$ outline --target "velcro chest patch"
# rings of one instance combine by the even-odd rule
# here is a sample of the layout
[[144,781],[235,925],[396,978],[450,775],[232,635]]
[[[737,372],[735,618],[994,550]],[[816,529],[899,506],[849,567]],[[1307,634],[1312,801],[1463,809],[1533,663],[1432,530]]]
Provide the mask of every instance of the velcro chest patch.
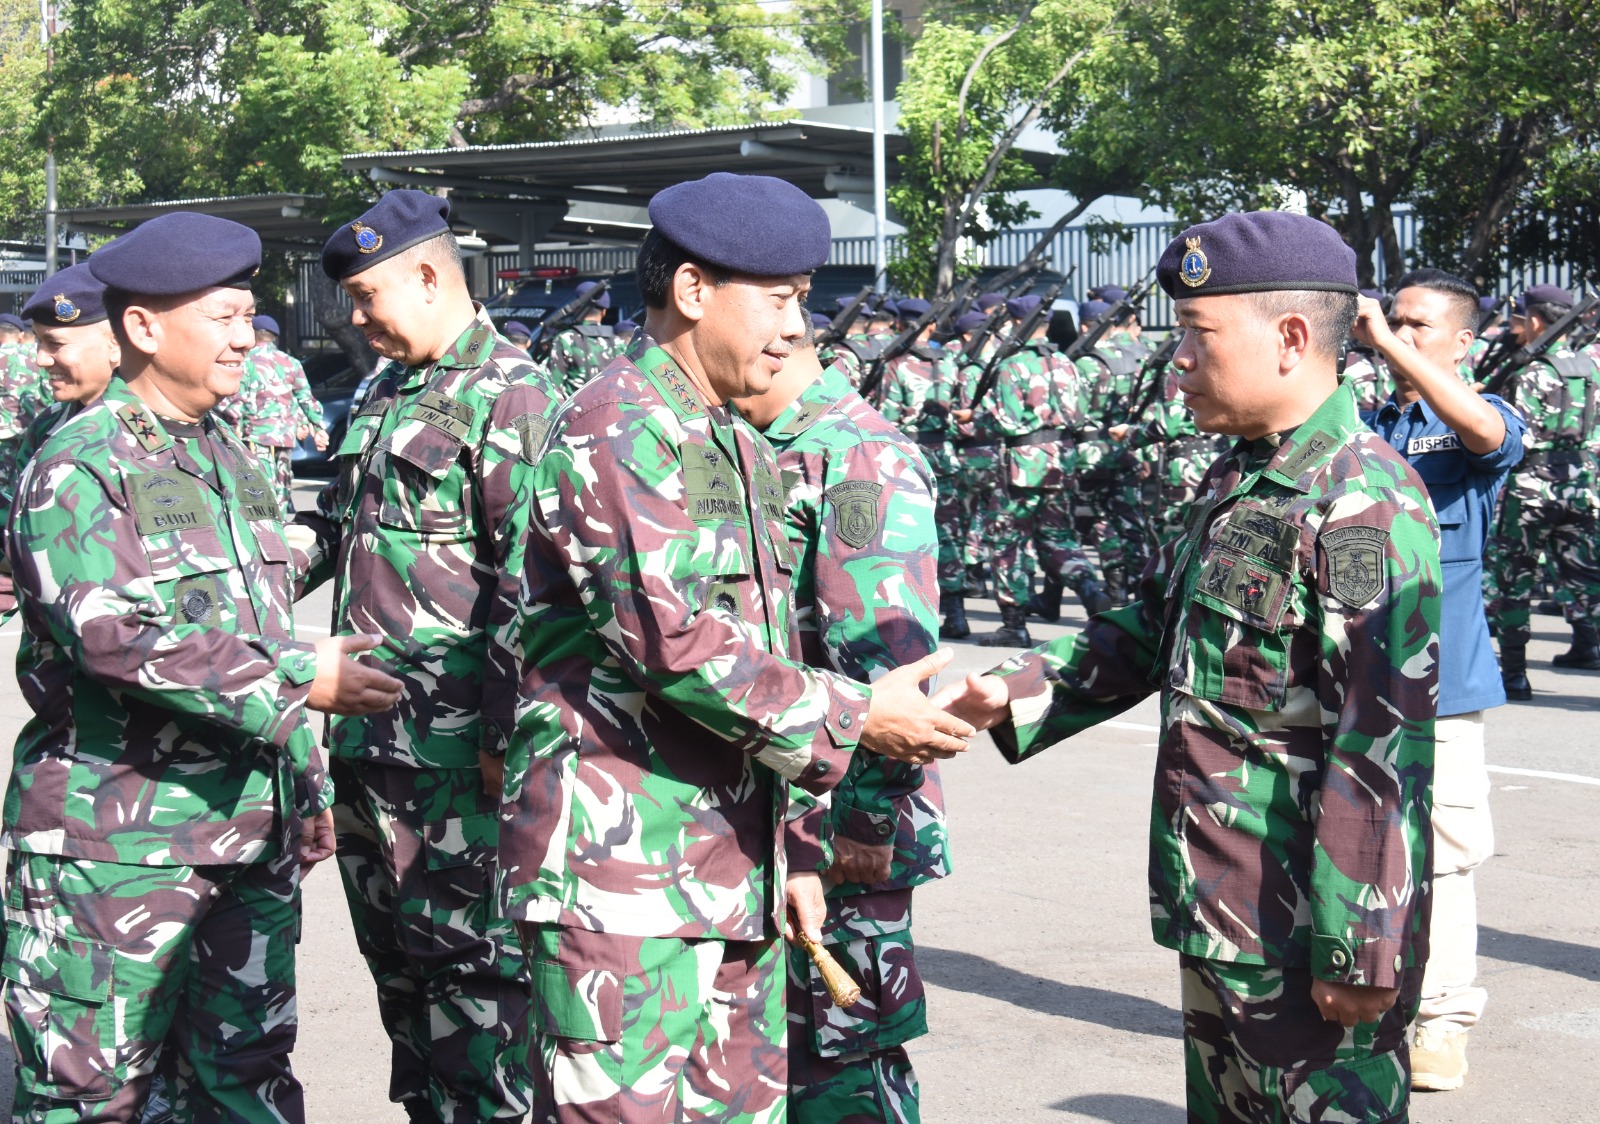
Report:
[[458,441],[466,441],[477,413],[474,408],[439,392],[430,390],[421,394],[415,403],[405,414],[406,420],[416,420],[447,433]]
[[685,494],[689,514],[696,523],[731,519],[743,522],[747,517],[745,501],[737,472],[727,456],[718,449],[696,444],[685,444],[680,448],[685,478]]
[[215,526],[214,518],[197,482],[176,470],[159,470],[130,476],[128,483],[138,531],[141,537],[194,528]]

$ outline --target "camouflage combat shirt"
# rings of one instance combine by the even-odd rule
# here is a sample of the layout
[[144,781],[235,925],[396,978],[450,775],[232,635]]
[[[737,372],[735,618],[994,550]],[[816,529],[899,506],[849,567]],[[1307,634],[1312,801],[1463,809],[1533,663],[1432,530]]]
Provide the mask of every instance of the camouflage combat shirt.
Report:
[[507,917],[635,936],[755,940],[773,937],[783,904],[782,825],[789,780],[820,794],[844,777],[864,723],[871,688],[799,663],[791,645],[793,555],[787,544],[782,488],[770,445],[738,415],[705,401],[665,350],[651,346],[634,361],[620,357],[564,404],[530,480],[525,557],[516,564],[522,604],[502,649],[520,653],[519,680],[491,710],[498,722],[515,721],[507,755],[499,854]]
[[[805,661],[864,682],[936,650],[939,624],[933,479],[920,452],[852,390],[845,372],[834,366],[824,371],[765,431],[776,450],[786,496],[788,536],[797,556],[794,587],[795,620]],[[788,852],[791,862],[824,868],[830,835],[841,835],[864,844],[895,847],[889,879],[872,885],[850,883],[830,888],[830,895],[905,888],[949,873],[943,804],[936,766],[920,767],[864,751],[855,754],[844,780],[833,790],[827,814],[792,830]]]
[[997,670],[1011,681],[1011,722],[995,730],[1004,754],[1016,761],[1122,711],[1159,688],[1162,712],[1151,821],[1150,883],[1154,934],[1160,944],[1207,959],[1305,968],[1320,978],[1370,986],[1395,987],[1402,967],[1423,959],[1441,582],[1437,530],[1422,482],[1396,453],[1358,421],[1352,388],[1344,383],[1288,437],[1241,441],[1206,474],[1189,532],[1166,545],[1146,570],[1138,602],[1098,615],[1085,631],[1011,660]]
[[115,377],[105,395],[55,430],[40,447],[19,485],[7,543],[26,629],[18,658],[19,682],[34,714],[18,737],[0,844],[19,850],[130,864],[191,865],[257,862],[279,856],[296,811],[324,808],[330,795],[304,706],[317,667],[313,647],[294,638],[291,606],[303,554],[291,554],[268,473],[229,430],[210,418],[195,426],[160,421]]
[[502,596],[499,534],[507,518],[517,473],[528,468],[555,406],[547,385],[525,353],[497,333],[483,310],[438,361],[419,368],[393,363],[384,369],[337,451],[338,476],[319,496],[317,512],[296,516],[336,542],[335,630],[374,633],[386,638],[373,654],[405,683],[398,707],[384,713],[330,719],[327,742],[333,755],[401,766],[456,768],[477,766],[479,746],[499,747],[480,721],[496,598]]

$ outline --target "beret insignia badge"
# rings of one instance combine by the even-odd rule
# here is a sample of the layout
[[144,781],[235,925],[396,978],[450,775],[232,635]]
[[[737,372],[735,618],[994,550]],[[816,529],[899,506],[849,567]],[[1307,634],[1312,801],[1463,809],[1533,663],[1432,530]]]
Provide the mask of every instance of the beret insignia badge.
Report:
[[383,236],[373,229],[359,222],[354,222],[351,227],[358,252],[365,255],[374,253],[381,249],[384,241]]
[[1191,288],[1196,288],[1204,284],[1211,274],[1211,268],[1207,258],[1200,246],[1200,236],[1186,238],[1186,251],[1181,260],[1179,275],[1184,284]]
[[81,310],[63,294],[56,294],[54,298],[54,310],[56,317],[61,323],[66,324],[76,321],[81,315]]

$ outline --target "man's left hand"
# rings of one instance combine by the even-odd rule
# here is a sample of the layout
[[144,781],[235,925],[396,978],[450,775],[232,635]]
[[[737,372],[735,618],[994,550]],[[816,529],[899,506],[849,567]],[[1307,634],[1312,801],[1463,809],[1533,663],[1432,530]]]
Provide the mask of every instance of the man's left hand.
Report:
[[332,809],[326,809],[302,821],[302,827],[299,854],[300,869],[302,878],[317,864],[335,854],[335,836]]
[[800,943],[795,928],[797,921],[800,929],[817,944],[822,944],[822,927],[826,918],[826,902],[820,876],[814,872],[798,872],[789,874],[786,884],[786,897],[788,908],[786,916],[785,936],[798,947]]
[[1361,1023],[1376,1023],[1397,1001],[1400,989],[1356,985],[1314,979],[1311,985],[1311,996],[1324,1020],[1338,1023],[1345,1027],[1353,1027]]

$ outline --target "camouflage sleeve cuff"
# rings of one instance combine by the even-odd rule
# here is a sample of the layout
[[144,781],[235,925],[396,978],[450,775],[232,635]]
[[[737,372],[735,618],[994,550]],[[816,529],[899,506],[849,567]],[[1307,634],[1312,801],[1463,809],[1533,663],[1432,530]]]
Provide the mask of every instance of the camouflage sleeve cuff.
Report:
[[286,746],[294,730],[304,719],[303,711],[317,670],[317,657],[313,646],[300,642],[284,641],[279,643],[277,668],[279,681],[279,687],[271,704],[272,712],[260,736],[281,747]]
[[896,834],[896,814],[872,810],[836,799],[832,823],[837,834],[863,844],[873,846],[888,846],[894,842]]
[[784,850],[789,873],[824,872],[832,864],[832,850],[830,842],[830,811],[826,798],[809,804],[802,813],[788,819],[784,826]]
[[1400,977],[1407,960],[1406,946],[1400,941],[1384,939],[1361,939],[1312,933],[1310,974],[1326,981],[1360,986],[1392,988],[1400,986]]
[[822,673],[827,681],[826,698],[827,713],[817,725],[816,733],[806,745],[791,750],[769,744],[756,754],[756,758],[805,791],[817,794],[828,792],[844,778],[866,722],[872,688],[835,674]]

